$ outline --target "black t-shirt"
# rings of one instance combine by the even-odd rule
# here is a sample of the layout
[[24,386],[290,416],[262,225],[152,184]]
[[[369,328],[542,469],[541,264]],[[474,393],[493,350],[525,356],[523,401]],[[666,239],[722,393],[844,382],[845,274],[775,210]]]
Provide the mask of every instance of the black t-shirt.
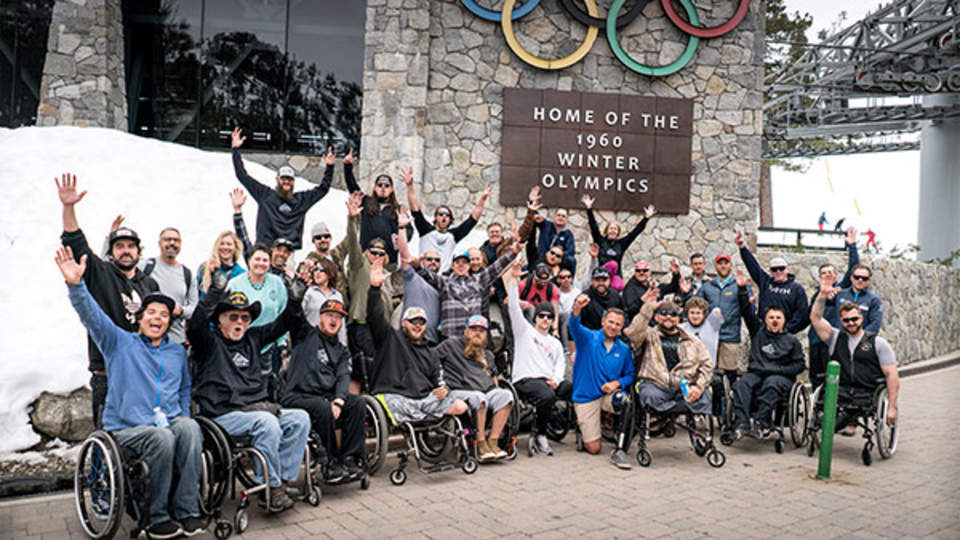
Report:
[[680,333],[669,335],[662,335],[660,340],[662,349],[668,370],[672,370],[678,363],[679,359],[677,350],[680,339]]

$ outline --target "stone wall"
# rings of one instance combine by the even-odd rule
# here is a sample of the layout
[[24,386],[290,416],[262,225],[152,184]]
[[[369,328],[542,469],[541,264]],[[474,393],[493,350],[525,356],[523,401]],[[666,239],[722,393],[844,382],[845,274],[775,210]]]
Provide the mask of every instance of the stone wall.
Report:
[[[896,260],[862,255],[862,262],[873,269],[871,288],[884,302],[883,325],[880,334],[890,342],[895,351],[900,365],[927,359],[954,351],[960,342],[960,269],[900,259]],[[829,262],[833,264],[841,274],[846,270],[847,259],[844,253],[818,254],[786,252],[763,249],[757,253],[758,260],[765,266],[773,256],[783,256],[790,266],[790,271],[804,287],[810,297],[818,287],[817,278],[819,265]],[[739,257],[734,256],[735,265],[742,267]]]
[[[374,172],[395,172],[397,165],[413,165],[422,200],[429,208],[441,203],[451,206],[458,216],[466,215],[486,181],[493,185],[495,194],[480,226],[515,213],[498,205],[499,177],[503,87],[518,87],[682,97],[694,99],[693,177],[689,215],[657,217],[624,259],[654,259],[664,266],[671,257],[685,258],[698,250],[710,256],[721,250],[721,241],[732,244],[734,225],[755,228],[761,144],[762,68],[762,3],[756,3],[737,29],[724,37],[701,41],[692,63],[671,77],[655,78],[637,75],[616,60],[602,35],[582,62],[558,72],[544,72],[519,61],[507,47],[500,26],[472,15],[456,0],[369,0],[368,4],[361,183]],[[569,54],[584,38],[585,28],[561,11],[559,4],[547,1],[514,26],[521,42],[532,53],[549,58]],[[621,33],[621,43],[637,60],[659,65],[678,57],[688,39],[671,25],[657,2],[650,2],[642,15]],[[737,3],[724,2],[698,8],[705,25],[715,25],[729,19]],[[589,244],[584,213],[572,212],[571,223],[581,247]],[[615,219],[631,227],[639,215],[625,212],[600,212],[600,222]],[[585,253],[580,253],[580,268],[585,268]]]
[[64,125],[93,126],[127,130],[127,109],[125,93],[124,60],[124,43],[121,7],[121,0],[57,0],[53,10],[42,80],[37,124],[41,126]]

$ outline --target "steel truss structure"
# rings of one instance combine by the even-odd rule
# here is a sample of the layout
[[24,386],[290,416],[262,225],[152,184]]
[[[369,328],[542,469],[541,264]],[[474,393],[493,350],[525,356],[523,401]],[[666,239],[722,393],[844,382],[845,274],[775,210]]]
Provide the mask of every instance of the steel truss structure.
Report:
[[[960,116],[960,105],[924,107],[917,96],[960,91],[960,0],[896,0],[818,44],[806,45],[802,58],[767,79],[766,84],[772,98],[765,105],[765,158],[802,157],[906,150],[920,147],[918,142],[888,142],[888,135],[917,133],[926,121]],[[914,103],[902,104],[904,100],[872,99],[870,98],[913,98]]]

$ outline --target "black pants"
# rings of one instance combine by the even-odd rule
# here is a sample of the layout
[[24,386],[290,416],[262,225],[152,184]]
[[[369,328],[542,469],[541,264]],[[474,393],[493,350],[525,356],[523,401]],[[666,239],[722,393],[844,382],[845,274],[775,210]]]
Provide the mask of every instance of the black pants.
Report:
[[[346,457],[352,457],[361,460],[365,459],[364,444],[364,421],[365,413],[363,400],[359,396],[348,394],[338,419],[333,419],[330,400],[320,396],[306,398],[300,397],[293,397],[284,400],[283,407],[304,409],[310,415],[313,430],[317,433],[326,452],[326,458],[341,461]],[[335,433],[336,428],[341,429],[341,445],[337,445]],[[326,462],[320,455],[321,463]]]
[[809,377],[811,386],[814,390],[824,382],[827,364],[830,360],[829,349],[827,345],[821,341],[811,346],[809,350]]
[[772,428],[773,415],[776,404],[787,396],[793,384],[793,379],[780,375],[762,375],[750,372],[744,375],[733,385],[736,425],[741,426],[749,423],[750,413],[750,407],[755,396],[757,400],[756,413],[754,417],[761,428]]
[[371,373],[376,350],[372,334],[368,325],[354,321],[347,326],[348,344],[352,359],[352,365],[351,380],[363,382],[365,386],[370,384],[369,377]]
[[559,399],[564,400],[569,400],[572,393],[572,384],[568,381],[560,381],[555,391],[549,386],[544,378],[527,378],[515,383],[515,387],[521,399],[530,403],[536,408],[536,433],[545,435],[547,426],[552,415],[555,402]]
[[92,392],[92,404],[93,422],[96,429],[102,429],[102,416],[105,405],[108,385],[107,384],[107,376],[93,373],[91,373],[90,384]]

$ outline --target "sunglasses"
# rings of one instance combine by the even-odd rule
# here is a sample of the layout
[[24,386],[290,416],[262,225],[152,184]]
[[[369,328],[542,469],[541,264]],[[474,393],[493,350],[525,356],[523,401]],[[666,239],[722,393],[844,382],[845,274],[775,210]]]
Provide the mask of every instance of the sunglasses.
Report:
[[650,270],[648,269],[635,269],[636,274],[637,273],[641,273],[645,274],[646,273],[650,273]]
[[778,272],[786,270],[786,267],[784,266],[775,266],[777,267],[772,267],[769,269],[773,272]]
[[855,317],[851,317],[841,319],[843,323],[851,323],[856,322],[860,320],[859,316]]
[[379,182],[374,185],[378,188],[388,188],[392,187],[392,184],[387,182]]
[[231,322],[235,322],[239,321],[244,323],[248,323],[252,320],[250,314],[246,313],[232,313],[228,315],[228,320]]
[[428,262],[439,262],[442,260],[438,257],[423,257],[423,261],[424,260]]
[[572,277],[572,275],[571,275],[559,274],[556,279],[571,279]]
[[376,249],[370,249],[369,252],[372,255],[378,257],[385,256],[386,252],[382,250]]
[[324,239],[329,239],[333,237],[329,234],[322,234],[313,237],[313,240]]
[[540,313],[535,317],[538,319],[544,319],[553,320],[554,318],[555,317],[551,314],[547,313]]
[[554,251],[550,251],[547,253],[556,257],[562,257],[563,255],[562,251],[561,253],[559,253]]
[[657,312],[656,313],[662,316],[671,317],[680,317],[680,313],[679,311],[669,310],[657,310]]
[[852,278],[859,281],[868,281],[871,279],[870,276],[857,275],[853,275]]
[[449,212],[444,211],[440,211],[435,214],[436,217],[446,217],[451,218],[452,214]]
[[420,318],[416,318],[412,319],[409,319],[407,322],[415,326],[424,326],[426,323],[426,319]]

